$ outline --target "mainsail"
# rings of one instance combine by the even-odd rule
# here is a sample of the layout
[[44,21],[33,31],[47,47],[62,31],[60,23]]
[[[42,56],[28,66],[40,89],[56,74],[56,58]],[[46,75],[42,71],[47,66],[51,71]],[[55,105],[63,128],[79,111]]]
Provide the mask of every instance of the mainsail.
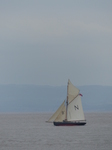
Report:
[[67,117],[67,121],[74,121],[81,120],[85,120],[85,119],[82,106],[81,99],[81,95],[78,93],[80,92],[79,89],[76,88],[70,81],[71,80],[68,80],[67,93],[67,98],[68,96],[67,101],[67,113],[66,111]]
[[81,96],[79,94],[69,105],[68,103],[67,116],[67,121],[76,121],[85,120],[85,119],[82,106],[81,100]]

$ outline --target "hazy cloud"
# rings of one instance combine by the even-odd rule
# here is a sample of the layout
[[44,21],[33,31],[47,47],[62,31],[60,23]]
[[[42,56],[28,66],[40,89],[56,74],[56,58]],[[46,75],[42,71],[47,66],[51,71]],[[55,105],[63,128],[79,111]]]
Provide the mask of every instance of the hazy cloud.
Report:
[[81,1],[75,1],[71,0],[59,1],[60,0],[54,1],[49,0],[47,1],[26,0],[20,1],[9,0],[0,1],[0,42],[0,83],[3,84],[11,83],[24,84],[44,84],[59,85],[66,84],[67,79],[70,78],[74,83],[78,85],[91,84],[112,85],[111,77],[112,73],[111,65],[112,61],[111,59],[112,53],[111,49],[112,47],[112,18],[111,20],[112,12],[112,2],[108,0],[90,1],[85,0]]

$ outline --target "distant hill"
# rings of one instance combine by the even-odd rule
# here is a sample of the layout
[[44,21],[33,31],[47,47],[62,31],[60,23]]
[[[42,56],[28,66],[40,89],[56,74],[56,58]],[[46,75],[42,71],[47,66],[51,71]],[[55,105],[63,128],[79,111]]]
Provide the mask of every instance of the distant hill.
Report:
[[[0,112],[51,112],[55,111],[58,107],[63,101],[65,98],[66,100],[66,94],[67,90],[66,86],[46,86],[28,85],[0,85]],[[99,86],[93,85],[95,86],[81,86],[77,88],[79,88],[82,95],[83,95],[82,100],[83,107],[84,111],[95,111],[93,112],[100,111],[112,111],[112,87],[110,86]]]
[[104,111],[112,111],[112,86],[100,86],[96,85],[92,86],[92,85],[90,86],[82,86],[80,87],[80,91],[81,91],[83,95],[82,100],[83,106],[85,111],[99,111],[97,112]]

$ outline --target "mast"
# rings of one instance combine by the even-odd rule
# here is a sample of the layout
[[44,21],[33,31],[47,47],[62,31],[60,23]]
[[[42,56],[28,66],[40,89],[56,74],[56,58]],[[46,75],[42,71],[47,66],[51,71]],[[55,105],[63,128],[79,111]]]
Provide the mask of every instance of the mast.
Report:
[[[68,84],[67,87],[67,94],[66,107],[66,114],[65,119],[67,122],[67,116],[68,104]],[[69,85],[69,82],[68,83]]]

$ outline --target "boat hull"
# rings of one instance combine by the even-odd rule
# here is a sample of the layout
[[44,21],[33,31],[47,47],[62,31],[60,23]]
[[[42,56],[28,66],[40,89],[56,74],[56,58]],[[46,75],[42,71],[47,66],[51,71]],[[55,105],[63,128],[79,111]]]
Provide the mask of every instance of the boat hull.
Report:
[[55,126],[82,126],[86,124],[86,122],[53,122]]

